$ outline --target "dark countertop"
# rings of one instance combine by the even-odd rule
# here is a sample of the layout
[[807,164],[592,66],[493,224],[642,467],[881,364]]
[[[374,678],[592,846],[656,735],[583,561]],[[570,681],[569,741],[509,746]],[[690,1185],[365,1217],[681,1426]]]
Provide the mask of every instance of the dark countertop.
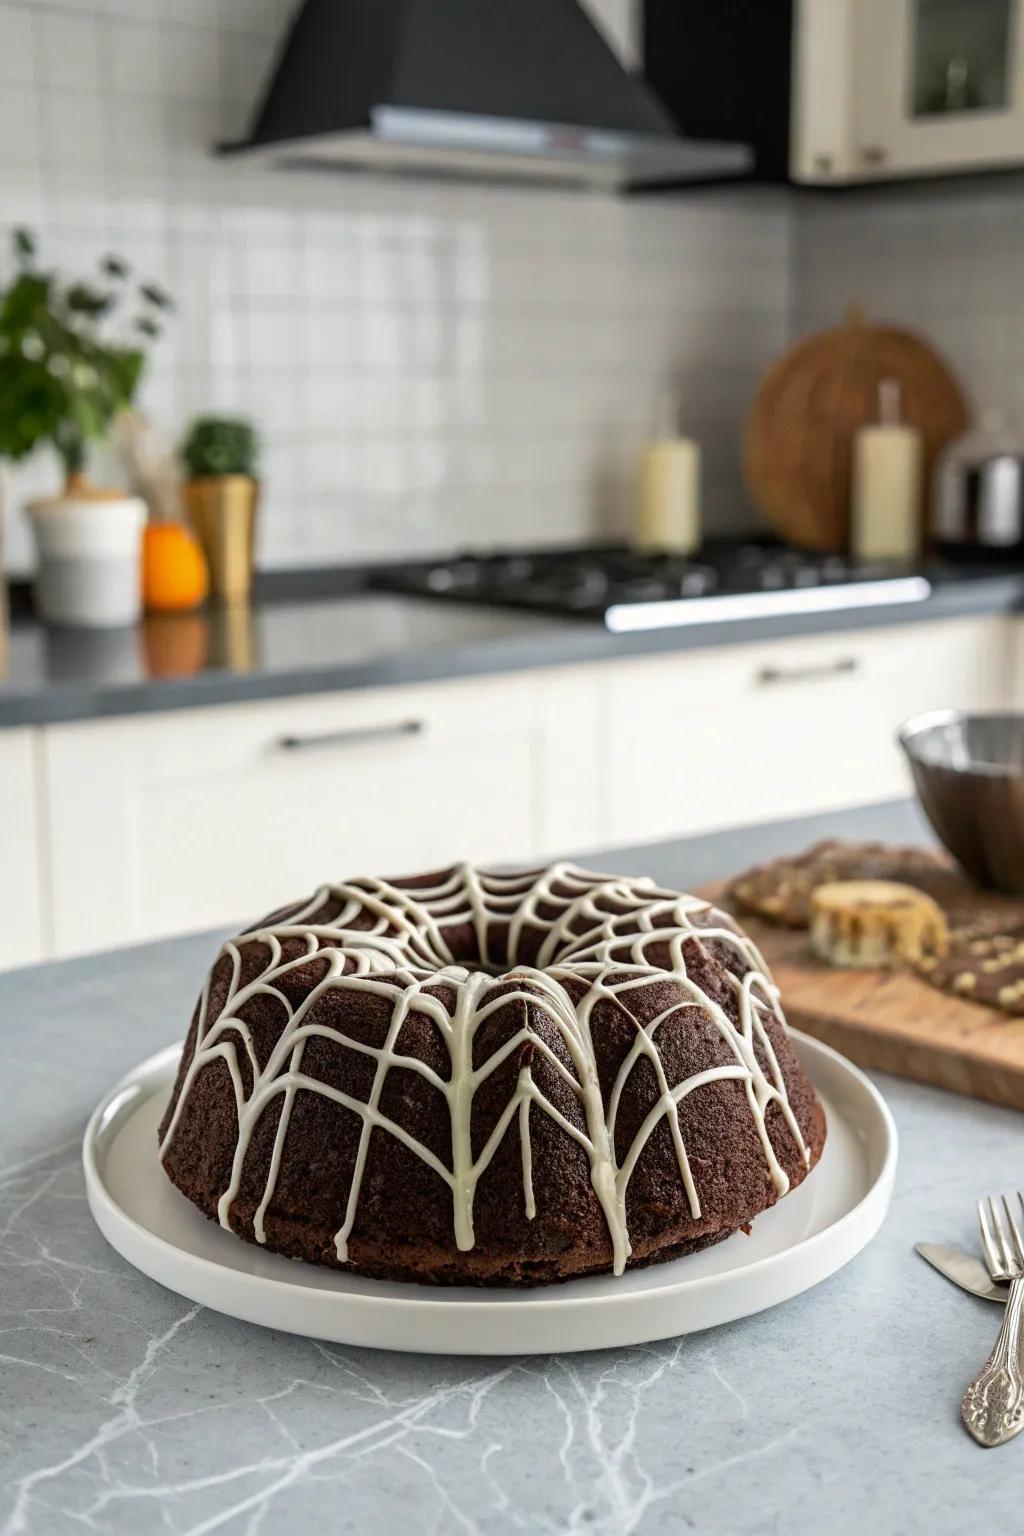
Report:
[[371,593],[324,594],[322,582],[310,584],[309,596],[290,595],[286,600],[263,600],[240,610],[216,609],[189,615],[147,618],[138,629],[99,631],[47,630],[30,619],[16,621],[9,632],[5,667],[0,643],[0,728],[514,671],[800,635],[844,631],[970,615],[1012,613],[1024,604],[1024,572],[961,578],[938,587],[927,601],[843,612],[704,624],[625,635],[611,634],[596,622]]
[[[0,1018],[5,1058],[18,1082],[0,1123],[0,1261],[3,1267],[4,1476],[0,1480],[0,1529],[25,1536],[94,1532],[284,1536],[298,1530],[381,1536],[403,1529],[445,1536],[528,1536],[584,1530],[596,1536],[802,1533],[963,1536],[984,1529],[1020,1530],[1021,1446],[983,1455],[959,1426],[959,1396],[995,1341],[998,1309],[955,1290],[912,1253],[921,1238],[976,1249],[975,1198],[1019,1167],[1022,1119],[1017,1112],[892,1078],[876,1077],[899,1127],[900,1151],[892,1209],[878,1236],[847,1267],[784,1305],[704,1333],[648,1345],[573,1355],[478,1360],[378,1352],[264,1330],[203,1309],[144,1277],[109,1248],[89,1218],[79,1152],[86,1116],[111,1084],[143,1058],[181,1036],[216,940],[210,934],[0,975]],[[911,806],[891,805],[588,858],[590,864],[686,887],[827,834],[904,840],[922,835]]]

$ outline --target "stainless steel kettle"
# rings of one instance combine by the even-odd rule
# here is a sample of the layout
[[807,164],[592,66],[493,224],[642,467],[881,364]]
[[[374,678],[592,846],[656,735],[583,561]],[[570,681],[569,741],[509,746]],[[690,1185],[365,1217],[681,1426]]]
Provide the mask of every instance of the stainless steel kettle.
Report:
[[950,444],[940,456],[935,472],[932,532],[934,542],[954,553],[980,551],[1024,553],[1024,441],[1011,431],[998,413],[985,412],[978,426]]

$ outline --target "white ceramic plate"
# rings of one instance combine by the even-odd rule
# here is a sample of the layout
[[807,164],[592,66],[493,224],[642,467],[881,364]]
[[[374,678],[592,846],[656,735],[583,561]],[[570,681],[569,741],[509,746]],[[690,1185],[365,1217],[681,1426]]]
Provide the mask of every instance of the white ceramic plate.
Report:
[[755,1313],[804,1291],[848,1263],[876,1233],[890,1204],[898,1141],[890,1112],[869,1080],[835,1051],[794,1031],[803,1062],[825,1105],[829,1132],[821,1162],[800,1188],[757,1218],[750,1237],[740,1233],[705,1251],[653,1267],[532,1290],[432,1287],[370,1280],[285,1259],[248,1244],[204,1218],[169,1182],[157,1161],[157,1129],[173,1080],[181,1046],[170,1047],[144,1062],[110,1091],[89,1119],[82,1153],[90,1208],[107,1241],[143,1273],[192,1300],[248,1322],[343,1343],[419,1352],[484,1355],[560,1352],[642,1343],[699,1330]]

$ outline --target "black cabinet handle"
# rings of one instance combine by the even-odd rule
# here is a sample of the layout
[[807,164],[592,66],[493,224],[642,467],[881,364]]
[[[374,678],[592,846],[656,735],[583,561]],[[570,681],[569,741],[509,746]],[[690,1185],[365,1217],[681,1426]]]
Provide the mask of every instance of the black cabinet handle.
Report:
[[410,719],[399,722],[341,729],[308,735],[286,735],[278,738],[276,745],[281,749],[290,752],[321,749],[344,748],[395,739],[407,738],[423,734],[426,729],[426,722],[419,719]]

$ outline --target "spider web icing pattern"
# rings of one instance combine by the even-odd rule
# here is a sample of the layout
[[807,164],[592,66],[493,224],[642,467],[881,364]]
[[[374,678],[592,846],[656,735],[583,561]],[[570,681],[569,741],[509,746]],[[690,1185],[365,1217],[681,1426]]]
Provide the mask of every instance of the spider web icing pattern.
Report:
[[[770,1017],[785,1027],[777,989],[755,944],[725,915],[698,898],[659,890],[649,881],[603,876],[563,863],[541,870],[502,874],[460,864],[432,887],[367,877],[318,889],[304,906],[279,914],[222,946],[231,966],[227,998],[215,1021],[208,1018],[212,969],[200,997],[196,1045],[159,1153],[165,1158],[195,1079],[207,1064],[223,1060],[233,1087],[238,1132],[230,1180],[219,1199],[218,1218],[227,1230],[251,1139],[264,1111],[280,1095],[283,1100],[264,1189],[254,1217],[254,1236],[265,1243],[265,1218],[276,1187],[295,1098],[301,1090],[321,1095],[355,1113],[362,1121],[343,1223],[334,1238],[337,1258],[346,1263],[374,1128],[393,1136],[429,1166],[452,1191],[454,1240],[459,1251],[472,1250],[474,1191],[512,1123],[518,1121],[525,1213],[535,1217],[530,1116],[541,1112],[582,1147],[589,1161],[591,1184],[607,1221],[615,1274],[621,1274],[631,1253],[625,1198],[632,1173],[655,1127],[667,1120],[682,1185],[694,1220],[702,1213],[678,1116],[681,1100],[710,1082],[732,1079],[742,1085],[775,1190],[781,1197],[790,1187],[765,1125],[768,1107],[777,1104],[806,1165],[810,1160],[765,1024]],[[398,1067],[420,1074],[447,1102],[451,1134],[451,1168],[379,1107],[388,1073]],[[705,1013],[728,1048],[729,1059],[670,1087],[657,1045],[658,1032],[681,1010],[695,1005]],[[390,1020],[383,1043],[373,1047],[307,1017],[328,988],[383,997],[391,1006]],[[374,1061],[373,1083],[365,1101],[302,1072],[306,1042],[324,1036]],[[591,1029],[594,1009],[603,999],[612,1001],[637,1032],[604,1103]],[[499,1066],[528,1044],[513,1093],[475,1157],[470,1137],[474,1094]],[[650,1063],[659,1092],[624,1157],[616,1156],[616,1123],[624,1086],[641,1059]],[[722,972],[735,994],[739,1023],[688,974],[684,946],[695,939],[723,947],[731,962]],[[451,1076],[446,1080],[426,1062],[396,1049],[403,1025],[413,1012],[432,1020],[448,1054]],[[284,1010],[285,1024],[262,1070],[242,1010],[259,993],[271,995]],[[488,1017],[512,1003],[524,1003],[524,1025],[480,1064],[474,1067],[473,1039]],[[529,1063],[537,1053],[576,1097],[583,1127],[568,1119],[538,1086]],[[683,996],[646,1023],[630,1008],[630,993],[656,980],[671,980]],[[294,1007],[279,986],[289,971],[306,965],[312,955],[325,963],[324,975]],[[483,964],[502,974],[459,965],[445,936],[469,926]],[[529,1009],[539,1009],[558,1031],[573,1071],[529,1025]],[[259,974],[242,986],[242,945],[263,945],[269,958]],[[440,984],[455,992],[454,1011],[425,989]],[[533,965],[517,963],[529,935],[536,952]],[[247,1093],[240,1064],[244,1054],[253,1082]],[[297,940],[304,948],[286,959],[283,944]],[[325,908],[339,907],[327,923],[315,920]],[[567,983],[586,989],[574,1004]]]

